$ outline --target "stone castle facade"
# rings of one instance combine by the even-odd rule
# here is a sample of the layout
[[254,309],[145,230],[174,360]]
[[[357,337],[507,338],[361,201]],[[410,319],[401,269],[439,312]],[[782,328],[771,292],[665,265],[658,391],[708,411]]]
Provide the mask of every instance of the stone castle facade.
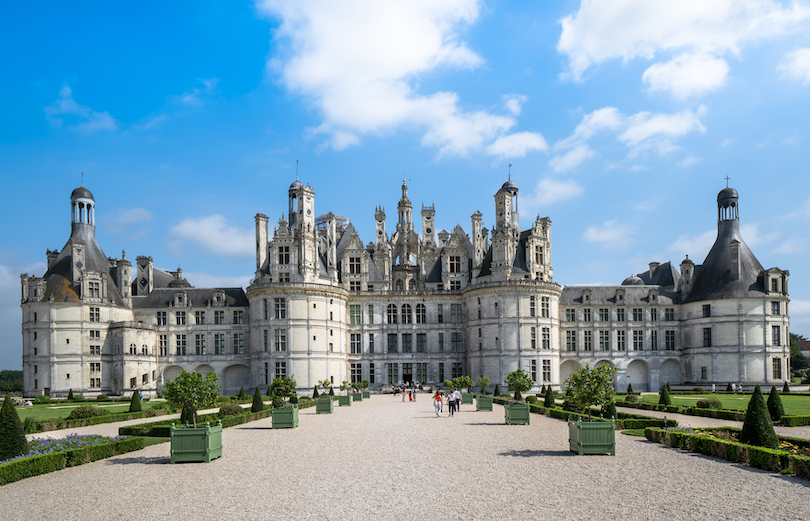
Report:
[[434,384],[461,375],[489,377],[501,385],[509,372],[523,367],[537,384],[559,387],[579,366],[609,364],[616,368],[616,389],[657,390],[666,383],[704,385],[715,383],[780,384],[789,377],[788,271],[763,268],[740,236],[737,191],[727,187],[718,196],[718,237],[701,266],[686,258],[680,265],[651,263],[649,269],[614,286],[561,286],[553,280],[550,219],[538,217],[526,231],[519,227],[518,187],[509,180],[495,194],[495,227],[487,231],[477,210],[471,217],[471,235],[458,226],[450,232],[435,230],[435,208],[421,205],[421,233],[417,233],[407,184],[403,182],[395,229],[389,238],[384,208],[375,210],[375,240],[364,245],[348,218],[329,213],[316,217],[314,189],[296,180],[288,190],[289,210],[270,231],[267,215],[256,214],[256,273],[248,288],[193,288],[181,271],[165,272],[155,268],[151,257],[137,257],[134,278],[130,260],[105,257],[95,238],[95,199],[84,186],[71,193],[71,236],[62,251],[47,251],[48,267],[44,277],[21,275],[24,387],[25,395],[118,394],[140,390],[151,396],[183,370],[218,373],[225,393],[267,386],[275,376],[294,376],[301,390],[310,389],[321,380],[370,380],[374,389],[408,380]]

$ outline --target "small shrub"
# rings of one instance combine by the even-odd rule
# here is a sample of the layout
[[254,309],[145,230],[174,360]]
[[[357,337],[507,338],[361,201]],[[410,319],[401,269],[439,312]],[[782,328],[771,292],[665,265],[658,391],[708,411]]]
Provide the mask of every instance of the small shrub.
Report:
[[218,413],[218,417],[222,418],[226,416],[232,416],[241,414],[243,411],[242,407],[236,403],[229,402],[223,404],[220,409]]
[[313,399],[317,399],[319,395],[317,388],[317,386],[314,387],[313,395]]
[[671,397],[669,392],[668,383],[663,389],[660,394],[659,403],[659,405],[672,405]]
[[42,395],[40,396],[36,396],[33,401],[33,403],[38,404],[43,404],[50,403],[52,399],[48,396]]
[[94,399],[99,402],[106,402],[110,401],[110,397],[107,395],[105,395],[101,394],[103,395],[99,395]]
[[76,395],[69,401],[76,402],[82,402],[86,400],[84,396],[80,395]]
[[525,401],[528,403],[533,404],[537,402],[538,400],[538,398],[537,397],[532,395],[527,395]]
[[616,402],[612,400],[601,409],[601,414],[603,418],[607,419],[616,418],[617,414],[615,403]]
[[32,417],[27,417],[22,423],[23,430],[25,434],[30,434],[38,432],[37,423]]
[[629,395],[625,396],[625,401],[631,403],[637,403],[639,398],[638,395],[633,395],[627,394]]
[[494,390],[494,396],[498,397],[501,396],[501,392],[498,384],[496,384]]
[[545,407],[550,409],[556,407],[556,403],[553,390],[550,385],[546,390],[544,404]]
[[726,392],[733,392],[733,389],[731,383],[729,382],[726,389]]
[[246,395],[244,387],[241,387],[237,397],[238,400],[243,400],[247,399],[247,395]]
[[101,410],[94,406],[90,405],[83,405],[72,410],[70,414],[68,415],[67,420],[84,419],[102,415]]
[[746,412],[742,430],[740,436],[740,443],[754,445],[773,449],[778,448],[778,439],[773,428],[772,422],[759,386],[757,385],[750,401]]
[[789,393],[790,391],[790,390],[787,379],[784,383],[782,391],[784,393]]
[[293,393],[290,395],[289,402],[289,403],[294,405],[299,403],[299,399],[297,393]]
[[219,396],[216,400],[220,403],[226,403],[231,402],[231,398],[227,396]]
[[546,390],[545,384],[543,384],[541,388],[541,390],[540,394],[544,396],[545,396]]
[[23,428],[16,410],[12,402],[10,395],[6,394],[0,414],[0,460],[9,459],[28,452],[29,446]]
[[628,395],[633,393],[633,390],[632,383],[628,383],[627,391],[626,391]]
[[142,412],[142,407],[140,398],[140,394],[138,390],[134,390],[131,398],[129,411],[130,413],[137,412]]
[[67,400],[70,401],[74,399],[74,395],[73,394],[72,389],[73,388],[69,389],[69,394],[68,392]]
[[712,409],[723,409],[722,403],[719,399],[712,397],[710,398],[704,398],[697,401],[696,406],[697,408]]
[[264,410],[264,404],[258,386],[257,386],[254,394],[251,409],[252,412],[259,412]]
[[769,393],[769,397],[767,401],[767,407],[772,421],[777,422],[781,420],[782,416],[784,416],[784,410],[782,402],[778,392],[774,386]]
[[693,388],[693,391],[697,393],[706,393],[705,388],[698,386]]

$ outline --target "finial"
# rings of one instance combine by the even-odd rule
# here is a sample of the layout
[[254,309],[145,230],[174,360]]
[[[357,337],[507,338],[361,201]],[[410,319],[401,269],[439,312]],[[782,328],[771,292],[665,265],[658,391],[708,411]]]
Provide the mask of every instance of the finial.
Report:
[[81,172],[81,187],[83,187],[83,172]]
[[298,166],[299,161],[297,159],[296,162],[296,181],[300,180],[299,179]]
[[511,168],[512,164],[509,164],[508,179],[509,180],[511,181]]
[[122,249],[122,260],[125,260],[125,250]]
[[729,182],[730,178],[727,176],[726,175],[725,179],[727,183],[727,189],[729,186]]

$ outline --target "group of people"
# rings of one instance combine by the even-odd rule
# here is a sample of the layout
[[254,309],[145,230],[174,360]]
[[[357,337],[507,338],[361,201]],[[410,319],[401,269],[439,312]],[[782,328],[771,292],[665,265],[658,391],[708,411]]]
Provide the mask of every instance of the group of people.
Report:
[[[447,396],[448,408],[448,417],[453,417],[454,413],[460,410],[460,406],[462,401],[462,397],[461,393],[457,388],[452,391],[449,391]],[[433,397],[434,404],[436,415],[438,418],[443,410],[444,393],[442,389],[437,389],[437,390]]]
[[406,384],[402,384],[401,388],[395,388],[395,394],[401,391],[403,395],[402,400],[404,402],[407,395],[408,401],[415,401],[418,387],[419,389],[419,382],[415,381],[410,383],[410,385]]

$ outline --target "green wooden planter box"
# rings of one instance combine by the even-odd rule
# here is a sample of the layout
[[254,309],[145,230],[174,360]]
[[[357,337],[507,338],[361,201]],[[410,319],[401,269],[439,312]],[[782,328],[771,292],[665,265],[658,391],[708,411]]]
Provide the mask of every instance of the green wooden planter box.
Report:
[[370,399],[371,395],[370,396],[370,391],[364,390],[362,393],[363,399]]
[[530,409],[528,404],[524,403],[516,403],[512,404],[508,403],[504,406],[505,410],[505,420],[507,425],[523,424],[528,425],[530,424]]
[[334,404],[333,399],[329,398],[327,399],[320,399],[316,400],[316,414],[326,413],[329,414],[333,413]]
[[351,406],[351,396],[345,395],[341,395],[339,396],[338,397],[338,402],[339,406]]
[[290,428],[294,428],[298,426],[299,420],[298,414],[299,410],[297,406],[290,406],[292,407],[274,408],[272,411],[272,429]]
[[354,393],[351,395],[352,399],[352,401],[361,401],[363,400],[363,396],[361,392],[357,392],[359,393]]
[[473,402],[473,394],[469,393],[462,393],[462,399],[461,403],[464,404],[472,404]]
[[476,401],[477,411],[493,411],[493,401],[492,396],[484,395],[480,395],[476,397]]
[[606,454],[615,455],[615,421],[611,420],[595,419],[591,421],[583,421],[581,418],[576,421],[569,421],[569,449],[579,455],[592,454]]
[[215,426],[208,425],[195,427],[175,427],[173,423],[170,429],[171,440],[170,445],[170,462],[173,464],[177,462],[209,462],[214,459],[222,456],[222,425],[219,421]]

